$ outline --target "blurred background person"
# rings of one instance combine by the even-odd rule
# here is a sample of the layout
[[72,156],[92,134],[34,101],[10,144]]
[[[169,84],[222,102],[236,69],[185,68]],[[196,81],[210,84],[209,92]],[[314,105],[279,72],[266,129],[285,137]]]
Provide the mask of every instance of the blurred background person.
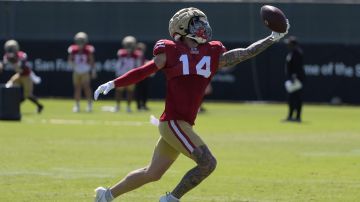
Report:
[[[302,100],[303,92],[303,88],[305,77],[305,72],[303,66],[303,51],[300,46],[296,37],[291,36],[284,40],[289,50],[289,51],[286,57],[286,62],[285,69],[287,81],[286,79],[285,83],[285,87],[288,94],[288,105],[289,109],[288,116],[285,121],[292,121],[301,122],[301,118],[302,106],[303,102]],[[294,113],[296,110],[296,116]]]
[[[140,82],[136,84],[135,92],[135,96],[137,104],[137,108],[139,111],[144,110],[146,111],[150,109],[147,107],[148,93],[149,83],[150,77],[146,78]],[[142,53],[143,57],[143,61],[141,65],[148,61],[145,58],[146,49],[146,45],[144,43],[140,42],[137,45],[137,50],[138,50]]]
[[[7,40],[4,46],[5,53],[3,57],[3,65],[8,66],[16,72],[10,79],[6,84],[6,87],[11,87],[14,85],[19,85],[22,89],[23,94],[22,101],[28,99],[36,105],[38,113],[41,113],[44,107],[38,100],[38,99],[33,93],[34,83],[39,84],[41,81],[40,77],[36,76],[34,72],[31,69],[27,61],[27,54],[20,50],[20,46],[16,40]],[[1,69],[3,68],[1,64]]]
[[74,43],[68,49],[68,63],[73,69],[73,78],[74,94],[75,104],[73,108],[73,112],[80,112],[80,103],[82,90],[84,90],[84,93],[87,100],[87,106],[86,111],[91,113],[92,109],[92,98],[91,79],[95,79],[96,77],[95,61],[94,56],[95,48],[91,45],[89,43],[88,39],[88,35],[84,32],[80,32],[75,35],[74,39]]
[[[115,76],[118,77],[123,75],[127,72],[133,69],[142,65],[144,61],[143,53],[139,50],[137,50],[137,41],[135,37],[131,36],[126,36],[122,41],[122,48],[118,50],[117,54],[118,58],[115,69]],[[115,92],[115,96],[116,104],[114,109],[114,113],[120,110],[120,101],[122,97],[126,94],[127,104],[127,112],[131,112],[131,104],[134,94],[135,86],[134,84],[128,86],[117,88]]]

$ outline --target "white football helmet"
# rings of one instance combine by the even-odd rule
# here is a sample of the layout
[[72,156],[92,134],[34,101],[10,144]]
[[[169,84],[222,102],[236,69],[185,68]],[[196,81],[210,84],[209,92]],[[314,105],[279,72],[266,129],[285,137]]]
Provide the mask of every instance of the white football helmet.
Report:
[[4,48],[5,52],[9,53],[12,52],[10,53],[15,53],[19,51],[20,48],[18,42],[15,40],[11,39],[11,40],[6,41],[4,45]]
[[174,38],[175,40],[179,40],[182,36],[187,37],[193,39],[198,43],[205,43],[211,40],[212,34],[212,30],[209,24],[207,17],[203,11],[193,7],[189,7],[191,8],[186,8],[182,9],[175,13],[175,15],[170,19],[169,24],[169,30],[170,36]]
[[125,49],[135,50],[137,42],[136,38],[132,36],[127,36],[122,40],[122,44]]
[[78,32],[74,37],[74,42],[79,45],[84,45],[88,43],[88,35],[84,32]]

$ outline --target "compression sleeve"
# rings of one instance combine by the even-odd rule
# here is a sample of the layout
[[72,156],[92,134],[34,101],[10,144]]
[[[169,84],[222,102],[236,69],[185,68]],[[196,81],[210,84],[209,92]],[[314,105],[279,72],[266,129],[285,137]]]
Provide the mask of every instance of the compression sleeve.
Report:
[[138,82],[144,79],[154,73],[158,71],[158,69],[156,65],[153,60],[137,68],[131,70],[125,74],[115,79],[114,82],[115,87],[121,87],[126,86],[137,83]]

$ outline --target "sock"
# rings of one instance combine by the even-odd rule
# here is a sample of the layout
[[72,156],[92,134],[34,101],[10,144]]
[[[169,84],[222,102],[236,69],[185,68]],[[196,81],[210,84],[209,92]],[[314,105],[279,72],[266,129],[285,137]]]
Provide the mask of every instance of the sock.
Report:
[[174,196],[170,193],[169,196],[171,200],[171,201],[175,202],[179,202],[179,199]]
[[28,99],[34,103],[36,105],[38,106],[36,107],[41,107],[41,104],[40,104],[35,96],[30,96]]
[[107,189],[105,193],[105,197],[108,202],[112,201],[114,198],[111,193],[110,189]]
[[92,107],[92,101],[88,101],[88,108],[91,109]]

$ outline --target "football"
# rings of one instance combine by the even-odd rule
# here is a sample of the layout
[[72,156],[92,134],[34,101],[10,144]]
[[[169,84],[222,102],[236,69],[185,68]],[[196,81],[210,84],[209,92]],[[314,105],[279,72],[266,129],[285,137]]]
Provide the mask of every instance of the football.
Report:
[[279,8],[269,5],[266,5],[262,6],[260,11],[261,17],[265,25],[271,29],[273,31],[277,32],[282,33],[286,32],[287,26],[286,19],[287,19],[285,15]]

